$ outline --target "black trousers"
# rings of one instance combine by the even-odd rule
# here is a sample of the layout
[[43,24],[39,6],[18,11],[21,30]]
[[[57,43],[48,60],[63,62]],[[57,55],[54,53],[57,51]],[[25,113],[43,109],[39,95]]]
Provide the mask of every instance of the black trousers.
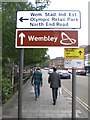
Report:
[[52,88],[52,92],[53,102],[56,102],[57,97],[58,93],[58,88]]

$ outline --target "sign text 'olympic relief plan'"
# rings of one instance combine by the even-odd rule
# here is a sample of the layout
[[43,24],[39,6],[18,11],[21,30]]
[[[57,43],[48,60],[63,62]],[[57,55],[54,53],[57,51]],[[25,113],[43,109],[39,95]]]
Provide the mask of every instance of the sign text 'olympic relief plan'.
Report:
[[26,28],[29,29],[37,29],[35,28],[39,29],[37,28],[43,29],[43,28],[47,29],[48,28],[53,29],[51,28],[56,29],[80,29],[81,27],[81,14],[79,10],[62,10],[56,11],[58,10],[53,10],[51,11],[18,11],[17,14],[17,28],[22,29]]

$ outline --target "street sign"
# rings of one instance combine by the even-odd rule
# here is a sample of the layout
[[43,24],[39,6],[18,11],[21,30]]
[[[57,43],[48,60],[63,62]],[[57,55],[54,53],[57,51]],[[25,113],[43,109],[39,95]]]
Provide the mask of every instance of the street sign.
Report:
[[84,59],[84,48],[64,48],[64,58],[67,59]]
[[84,68],[84,48],[64,48],[64,56],[65,60],[64,63],[64,67],[68,69],[69,68],[74,68],[72,67],[77,68]]
[[84,60],[80,59],[76,59],[72,60],[65,59],[64,62],[64,67],[67,69],[77,68],[76,69],[84,68]]
[[78,46],[78,31],[68,31],[52,30],[37,30],[23,29],[24,30],[17,29],[16,32],[16,48],[22,48],[37,47],[45,47],[60,46]]
[[44,29],[42,28],[46,29],[48,28],[51,29],[72,29],[72,28],[76,29],[80,29],[81,27],[81,14],[79,10],[49,10],[47,11],[18,11],[17,14],[17,25],[16,27],[20,29],[26,29],[24,28],[31,29]]

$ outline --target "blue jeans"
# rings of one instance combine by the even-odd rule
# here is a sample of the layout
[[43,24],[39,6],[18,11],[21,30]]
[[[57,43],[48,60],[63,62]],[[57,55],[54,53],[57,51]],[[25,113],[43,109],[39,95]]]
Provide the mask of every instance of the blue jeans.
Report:
[[35,95],[36,100],[40,95],[40,85],[34,85]]

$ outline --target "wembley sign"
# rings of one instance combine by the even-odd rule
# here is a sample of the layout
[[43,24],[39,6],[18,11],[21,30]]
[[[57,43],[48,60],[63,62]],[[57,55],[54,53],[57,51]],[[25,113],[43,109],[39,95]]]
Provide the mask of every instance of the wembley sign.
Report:
[[78,31],[69,31],[71,30],[67,31],[53,30],[31,30],[27,29],[23,30],[17,29],[16,32],[16,48],[23,48],[38,47],[46,47],[61,46],[78,46]]

